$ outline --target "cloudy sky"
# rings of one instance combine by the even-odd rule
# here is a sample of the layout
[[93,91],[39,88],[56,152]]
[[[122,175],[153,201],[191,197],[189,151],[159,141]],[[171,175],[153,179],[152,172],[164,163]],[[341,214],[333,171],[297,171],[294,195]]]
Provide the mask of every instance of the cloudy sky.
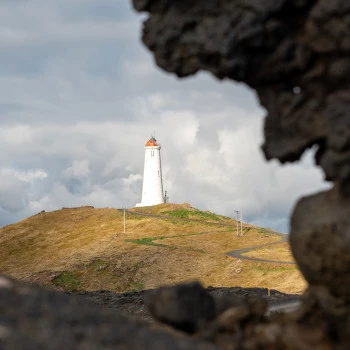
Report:
[[178,203],[188,202],[195,207],[230,216],[234,216],[234,210],[242,210],[245,221],[285,232],[289,230],[288,217],[297,197],[326,187],[322,174],[313,164],[313,149],[306,154],[301,164],[281,167],[277,162],[266,163],[259,147],[262,142],[262,126],[264,111],[259,107],[255,94],[244,86],[229,82],[219,82],[204,72],[190,79],[181,80],[158,69],[151,55],[140,43],[140,31],[142,18],[132,10],[128,0],[0,0],[0,227],[25,218],[42,210],[50,211],[69,206],[92,205],[96,207],[133,207],[141,198],[144,144],[154,131],[162,147],[163,183],[172,201]]

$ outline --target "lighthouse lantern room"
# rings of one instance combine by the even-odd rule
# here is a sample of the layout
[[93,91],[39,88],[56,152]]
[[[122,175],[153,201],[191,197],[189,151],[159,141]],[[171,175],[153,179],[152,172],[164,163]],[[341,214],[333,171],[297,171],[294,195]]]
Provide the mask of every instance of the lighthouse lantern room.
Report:
[[145,155],[144,170],[142,192],[142,196],[141,203],[137,203],[136,207],[151,206],[159,204],[164,203],[163,189],[162,176],[161,159],[160,152],[161,146],[153,136],[145,143]]

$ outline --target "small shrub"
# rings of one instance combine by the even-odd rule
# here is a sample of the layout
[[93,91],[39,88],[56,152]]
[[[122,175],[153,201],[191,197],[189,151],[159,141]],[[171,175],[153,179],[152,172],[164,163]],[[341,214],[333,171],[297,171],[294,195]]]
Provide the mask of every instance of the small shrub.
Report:
[[72,273],[68,271],[65,271],[61,273],[60,274],[52,280],[53,284],[57,286],[62,288],[67,291],[73,291],[78,290],[81,285],[81,282],[77,276]]
[[141,282],[134,282],[134,281],[130,283],[127,287],[128,290],[131,291],[141,291],[145,289],[145,287],[143,283]]
[[132,239],[134,240],[129,239],[125,240],[125,241],[141,245],[155,246],[162,247],[168,247],[166,248],[170,247],[166,245],[153,242],[155,240],[160,240],[166,238],[164,237],[143,237],[145,238],[137,239]]
[[175,218],[179,218],[186,219],[196,217],[196,219],[208,220],[219,221],[223,218],[227,218],[226,217],[222,217],[213,213],[206,211],[205,212],[198,210],[177,209],[170,211],[165,211],[161,212],[161,214],[165,214]]
[[96,271],[104,270],[108,268],[109,267],[109,263],[105,261],[100,259],[97,259],[85,265],[85,267],[91,267]]

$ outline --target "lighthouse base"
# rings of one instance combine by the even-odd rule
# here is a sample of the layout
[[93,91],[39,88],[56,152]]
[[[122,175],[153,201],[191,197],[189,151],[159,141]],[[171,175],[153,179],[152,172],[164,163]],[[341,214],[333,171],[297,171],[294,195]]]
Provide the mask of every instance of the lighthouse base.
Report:
[[162,204],[165,202],[163,201],[157,201],[159,202],[145,203],[138,203],[137,202],[136,207],[144,207],[153,206],[157,205]]

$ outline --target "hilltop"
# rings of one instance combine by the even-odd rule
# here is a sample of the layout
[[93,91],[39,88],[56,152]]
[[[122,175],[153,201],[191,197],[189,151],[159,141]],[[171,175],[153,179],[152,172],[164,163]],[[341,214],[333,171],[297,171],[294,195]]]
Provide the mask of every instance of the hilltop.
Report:
[[[207,286],[225,286],[256,287],[276,289],[288,293],[300,293],[305,286],[304,280],[294,264],[280,264],[279,261],[293,262],[288,243],[282,241],[282,235],[267,229],[244,224],[242,237],[236,237],[236,221],[230,218],[212,213],[198,210],[187,204],[162,204],[157,206],[131,209],[126,212],[126,233],[124,234],[123,211],[118,209],[85,207],[67,208],[52,212],[42,212],[18,223],[0,229],[0,272],[18,279],[32,281],[66,290],[108,290],[116,292],[154,288],[164,284],[170,284],[197,279]],[[271,243],[276,244],[244,252],[243,256],[278,261],[272,263],[267,263],[227,257],[226,252]]]

